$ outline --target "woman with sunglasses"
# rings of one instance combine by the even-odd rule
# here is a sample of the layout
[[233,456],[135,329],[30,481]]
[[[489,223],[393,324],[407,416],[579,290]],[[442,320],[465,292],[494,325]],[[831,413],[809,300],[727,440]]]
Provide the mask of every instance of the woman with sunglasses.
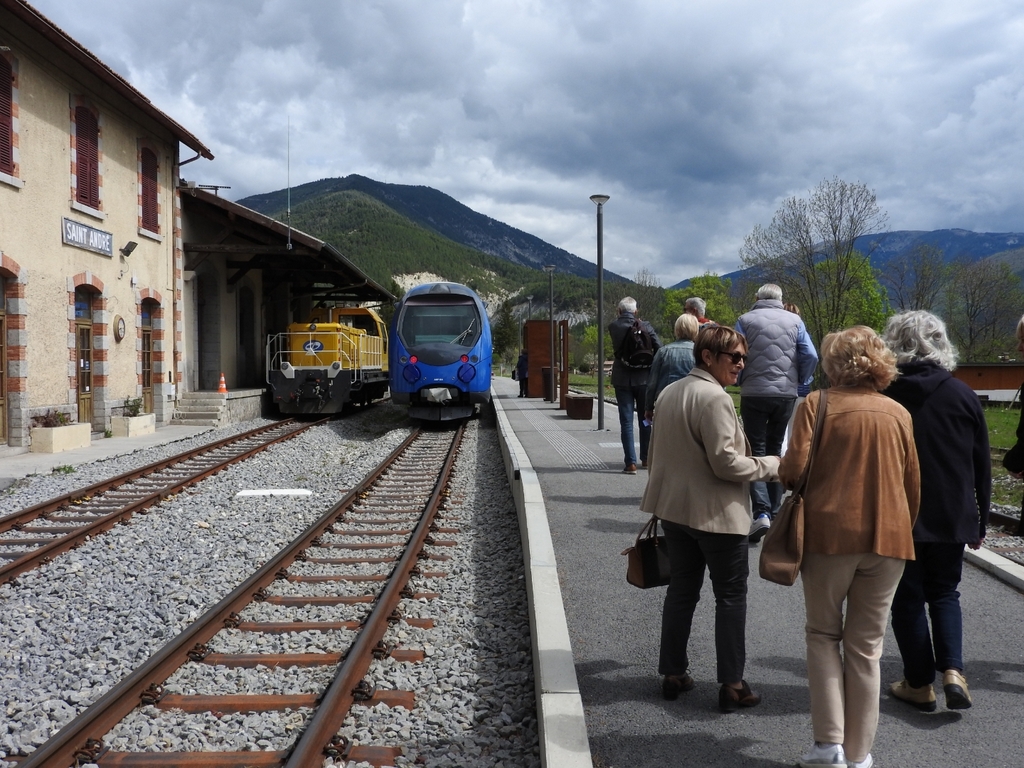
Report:
[[778,456],[752,457],[732,399],[723,387],[735,384],[745,362],[747,347],[744,337],[729,327],[709,326],[699,331],[694,349],[697,365],[683,378],[668,385],[657,398],[655,418],[659,428],[653,430],[649,452],[650,476],[640,508],[662,520],[672,572],[663,607],[659,668],[664,699],[673,700],[694,686],[687,649],[693,616],[699,598],[705,570],[709,572],[716,601],[715,634],[720,711],[727,713],[758,704],[762,698],[744,681],[745,637],[749,534],[751,508],[749,482],[777,480]]
[[[821,433],[804,493],[804,551],[801,573],[805,600],[807,663],[814,745],[797,763],[802,767],[829,765],[872,768],[871,750],[878,724],[880,680],[879,664],[889,610],[906,561],[915,557],[912,529],[918,513],[920,489],[919,467],[911,416],[903,406],[880,393],[897,377],[896,358],[872,328],[857,326],[826,336],[821,346],[823,368],[830,382]],[[811,393],[798,409],[789,446],[778,471],[783,485],[793,489],[807,463],[821,391]]]

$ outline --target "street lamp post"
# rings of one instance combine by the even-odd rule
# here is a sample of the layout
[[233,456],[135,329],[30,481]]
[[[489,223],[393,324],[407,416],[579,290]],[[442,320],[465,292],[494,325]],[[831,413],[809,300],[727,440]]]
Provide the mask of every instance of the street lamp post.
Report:
[[556,268],[555,265],[544,265],[543,270],[549,274],[549,315],[550,337],[550,371],[551,403],[556,402],[555,378],[555,341],[553,311],[553,274]]
[[604,431],[604,342],[603,313],[603,205],[610,199],[608,195],[595,194],[589,198],[597,205],[597,303],[598,345],[597,349],[598,363],[597,383],[598,395],[598,431]]

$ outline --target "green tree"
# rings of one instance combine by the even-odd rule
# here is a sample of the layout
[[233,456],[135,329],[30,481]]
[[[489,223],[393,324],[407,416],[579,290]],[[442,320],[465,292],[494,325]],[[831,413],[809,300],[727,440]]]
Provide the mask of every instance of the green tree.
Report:
[[519,325],[512,312],[511,300],[502,303],[499,308],[492,323],[492,343],[494,356],[505,362],[512,363],[519,350],[520,343],[519,334]]
[[681,289],[671,289],[666,292],[665,308],[665,322],[669,329],[673,328],[675,321],[684,310],[686,298],[699,297],[706,302],[706,316],[721,325],[733,326],[738,315],[734,300],[731,294],[732,281],[713,273],[706,272],[702,275],[690,278],[688,287]]
[[774,282],[782,286],[784,300],[798,305],[812,336],[819,342],[828,332],[842,328],[850,314],[847,306],[852,296],[872,294],[877,277],[861,263],[867,257],[855,248],[857,238],[884,230],[888,217],[879,207],[874,193],[864,185],[834,178],[820,182],[806,200],[792,197],[783,202],[767,228],[757,225],[745,240],[740,252],[742,263],[766,281]]

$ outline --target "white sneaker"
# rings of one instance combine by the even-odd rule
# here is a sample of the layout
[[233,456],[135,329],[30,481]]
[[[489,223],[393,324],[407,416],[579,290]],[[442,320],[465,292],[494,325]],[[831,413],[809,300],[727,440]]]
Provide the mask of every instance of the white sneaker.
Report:
[[751,543],[757,543],[765,536],[771,525],[771,521],[769,516],[765,514],[761,514],[755,519],[752,522],[748,538]]
[[[812,768],[825,765],[846,766],[847,762],[842,745],[833,743],[827,744],[815,742],[811,749],[796,764],[802,768]],[[863,768],[870,768],[869,765]]]
[[865,759],[859,762],[855,762],[851,761],[847,762],[848,768],[872,768],[873,764],[873,756],[869,753],[865,758]]

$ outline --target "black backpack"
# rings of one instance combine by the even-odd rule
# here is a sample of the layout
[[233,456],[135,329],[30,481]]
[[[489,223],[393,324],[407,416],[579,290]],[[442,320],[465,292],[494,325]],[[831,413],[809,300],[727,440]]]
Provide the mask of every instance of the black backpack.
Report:
[[650,368],[653,362],[654,354],[653,341],[652,337],[641,320],[635,318],[619,347],[617,356],[622,363],[630,368]]

